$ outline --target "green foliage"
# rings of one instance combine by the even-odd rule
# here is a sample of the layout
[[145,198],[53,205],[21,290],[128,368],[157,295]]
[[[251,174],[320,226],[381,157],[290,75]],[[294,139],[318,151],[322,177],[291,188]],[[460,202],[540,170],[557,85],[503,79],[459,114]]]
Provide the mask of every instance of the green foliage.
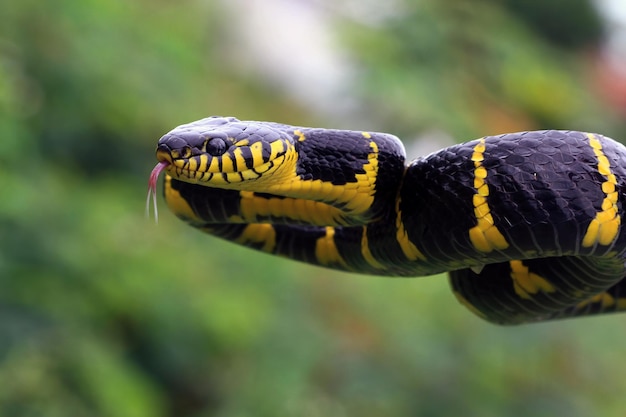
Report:
[[[548,42],[567,49],[579,49],[599,43],[603,34],[603,24],[592,2],[585,0],[555,0],[548,2],[537,0],[518,1],[514,0],[491,0],[492,3],[499,3],[509,10],[532,30],[544,38]],[[568,18],[562,18],[566,12]]]
[[[500,328],[483,323],[456,303],[444,278],[393,280],[336,273],[258,254],[205,236],[175,220],[162,205],[159,225],[143,216],[146,186],[157,138],[173,126],[211,114],[302,123],[318,118],[261,80],[238,72],[229,57],[236,52],[229,33],[244,24],[210,2],[26,1],[0,5],[0,341],[0,416],[226,416],[377,416],[400,415],[618,416],[623,413],[622,317],[599,318],[515,328]],[[432,126],[466,139],[503,128],[568,127],[618,134],[625,128],[586,86],[581,71],[584,54],[550,45],[505,8],[485,2],[477,11],[461,2],[407,1],[404,12],[375,26],[341,21],[342,37],[361,70],[351,90],[380,121],[379,130],[409,135]]]
[[378,27],[370,28],[364,25],[349,25],[346,36],[362,63],[365,94],[374,104],[384,100],[383,114],[389,126],[400,126],[399,133],[408,134],[418,129],[439,129],[443,126],[457,137],[465,139],[509,131],[560,127],[587,130],[621,131],[623,124],[588,88],[584,88],[586,66],[581,57],[542,41],[541,34],[531,30],[521,19],[489,3],[411,1],[403,14]]

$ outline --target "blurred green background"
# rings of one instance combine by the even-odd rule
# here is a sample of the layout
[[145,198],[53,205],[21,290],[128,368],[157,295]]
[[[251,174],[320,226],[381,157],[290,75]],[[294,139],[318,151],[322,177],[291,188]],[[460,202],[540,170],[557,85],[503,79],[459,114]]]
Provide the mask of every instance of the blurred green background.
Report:
[[160,224],[144,217],[146,190],[157,138],[178,124],[215,114],[304,125],[386,131],[402,137],[411,155],[488,134],[544,128],[581,129],[626,140],[624,80],[609,49],[613,22],[602,17],[587,0],[531,1],[499,0],[397,0],[389,2],[313,0],[219,1],[25,0],[0,3],[0,382],[0,416],[97,416],[138,417],[195,416],[569,416],[623,416],[626,405],[625,316],[614,316],[505,328],[484,323],[455,302],[444,276],[414,279],[387,279],[338,273],[266,256],[199,233],[180,222],[161,203]]

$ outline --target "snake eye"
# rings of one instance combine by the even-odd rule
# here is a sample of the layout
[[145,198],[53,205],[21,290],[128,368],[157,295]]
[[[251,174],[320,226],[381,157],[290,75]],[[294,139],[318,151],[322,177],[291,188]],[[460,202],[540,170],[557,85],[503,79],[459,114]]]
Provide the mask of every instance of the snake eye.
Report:
[[213,138],[208,140],[206,144],[206,152],[213,156],[217,156],[221,155],[225,153],[227,148],[226,142],[220,138]]

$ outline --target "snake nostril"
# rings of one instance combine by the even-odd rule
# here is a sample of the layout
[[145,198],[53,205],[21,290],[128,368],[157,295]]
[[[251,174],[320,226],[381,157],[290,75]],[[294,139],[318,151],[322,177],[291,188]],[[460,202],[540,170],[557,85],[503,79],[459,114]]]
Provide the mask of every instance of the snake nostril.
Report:
[[169,146],[168,145],[164,143],[160,143],[157,147],[157,152],[160,153],[164,153],[169,154],[171,150]]
[[225,153],[227,148],[226,142],[220,138],[213,138],[208,140],[206,144],[206,152],[213,156],[219,156]]

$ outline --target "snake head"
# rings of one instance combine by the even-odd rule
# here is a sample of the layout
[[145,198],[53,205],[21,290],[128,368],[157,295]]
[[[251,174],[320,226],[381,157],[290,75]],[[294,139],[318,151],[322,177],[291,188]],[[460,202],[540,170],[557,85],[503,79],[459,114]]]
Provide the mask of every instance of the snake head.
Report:
[[253,184],[270,179],[279,180],[279,172],[289,165],[293,166],[297,157],[292,138],[278,125],[259,124],[240,121],[231,117],[212,117],[179,126],[166,134],[158,142],[156,156],[168,174],[179,180],[213,187],[245,190]]

